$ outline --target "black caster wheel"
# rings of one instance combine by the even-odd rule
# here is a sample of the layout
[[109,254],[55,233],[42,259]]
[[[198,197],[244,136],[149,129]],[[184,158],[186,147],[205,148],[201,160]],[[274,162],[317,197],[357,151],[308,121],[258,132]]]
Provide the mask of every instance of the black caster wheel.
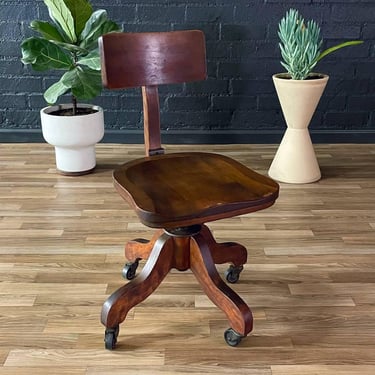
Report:
[[117,338],[119,333],[119,326],[117,326],[113,328],[107,328],[105,331],[105,336],[104,340],[105,344],[105,349],[110,350],[114,350],[117,342]]
[[136,271],[138,267],[140,258],[138,258],[133,262],[126,263],[122,271],[122,275],[124,279],[130,280],[134,279],[136,275]]
[[237,266],[231,265],[227,270],[225,273],[225,277],[227,281],[228,282],[233,284],[238,282],[241,271],[242,273],[243,267],[244,266]]
[[243,337],[231,328],[230,328],[225,331],[224,336],[226,343],[230,346],[234,347],[240,344],[241,341]]

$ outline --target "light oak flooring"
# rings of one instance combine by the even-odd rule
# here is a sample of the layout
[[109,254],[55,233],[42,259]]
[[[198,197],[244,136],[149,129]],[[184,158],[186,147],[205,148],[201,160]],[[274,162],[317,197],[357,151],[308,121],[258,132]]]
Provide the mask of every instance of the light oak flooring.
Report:
[[[249,258],[238,284],[232,286],[253,309],[255,319],[253,333],[236,348],[227,346],[222,334],[228,325],[224,315],[205,296],[190,272],[172,272],[161,286],[151,297],[131,311],[121,327],[117,349],[112,352],[105,350],[100,314],[102,304],[109,294],[125,282],[121,277],[124,244],[132,238],[151,237],[152,232],[138,223],[134,214],[114,190],[110,173],[116,165],[144,154],[141,146],[102,144],[97,147],[98,166],[94,174],[78,177],[64,177],[55,173],[53,148],[44,144],[2,144],[0,148],[0,374],[74,375],[141,374],[153,375],[190,374],[315,375],[375,375],[375,145],[317,145],[316,149],[323,176],[318,183],[303,185],[281,184],[281,194],[275,206],[257,213],[208,224],[219,241],[239,241],[248,248]],[[266,173],[276,149],[273,145],[227,145],[223,146],[167,146],[167,151],[192,149],[213,151],[229,155],[262,173]],[[220,273],[227,268],[219,265]]]

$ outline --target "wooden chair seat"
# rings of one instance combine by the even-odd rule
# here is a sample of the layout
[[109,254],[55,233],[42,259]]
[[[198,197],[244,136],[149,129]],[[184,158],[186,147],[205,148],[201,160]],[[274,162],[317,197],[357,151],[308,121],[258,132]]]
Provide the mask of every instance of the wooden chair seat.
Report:
[[[128,261],[122,273],[130,281],[114,292],[103,304],[101,320],[105,328],[105,347],[111,350],[115,348],[119,331],[119,326],[125,319],[129,310],[152,294],[172,268],[182,271],[191,270],[207,295],[225,314],[231,326],[225,332],[225,341],[235,347],[253,328],[253,317],[249,307],[224,281],[217,272],[216,264],[231,263],[224,277],[228,283],[236,283],[247,259],[247,251],[245,247],[234,242],[217,243],[205,223],[263,209],[272,205],[278,197],[278,184],[228,157],[218,154],[198,152],[194,153],[185,152],[165,154],[161,144],[158,85],[196,81],[206,79],[206,57],[204,34],[197,30],[151,33],[113,33],[105,35],[99,39],[102,61],[102,76],[104,85],[111,89],[142,87],[146,157],[130,161],[113,172],[114,184],[118,192],[134,209],[142,223],[151,228],[158,228],[150,240],[139,239],[128,242],[125,247],[125,256]],[[134,277],[140,259],[148,259],[140,273]]]
[[141,222],[147,226],[158,228],[170,228],[183,227],[212,221],[259,210],[272,205],[278,192],[278,185],[272,180],[255,172],[232,159],[218,154],[195,152],[197,153],[177,153],[160,155],[134,160],[124,165],[113,173],[115,186],[120,194],[125,199],[133,206]]

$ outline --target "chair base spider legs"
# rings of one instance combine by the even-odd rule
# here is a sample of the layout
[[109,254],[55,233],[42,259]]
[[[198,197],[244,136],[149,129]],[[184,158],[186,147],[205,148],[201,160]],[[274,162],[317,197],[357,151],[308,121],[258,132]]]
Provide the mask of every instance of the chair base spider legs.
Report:
[[172,268],[182,271],[191,269],[196,278],[211,301],[223,311],[229,321],[230,327],[225,333],[224,337],[228,345],[235,346],[252,331],[253,319],[251,310],[247,305],[222,279],[216,269],[215,264],[231,262],[233,268],[241,269],[247,258],[246,248],[241,245],[230,242],[220,244],[216,242],[207,226],[195,226],[165,231],[158,230],[151,241],[136,240],[126,244],[125,253],[129,260],[134,262],[147,257],[146,263],[139,275],[113,293],[105,302],[102,309],[101,321],[106,328],[105,339],[105,347],[110,350],[115,348],[119,331],[119,326],[125,319],[129,310],[146,299],[160,284]]

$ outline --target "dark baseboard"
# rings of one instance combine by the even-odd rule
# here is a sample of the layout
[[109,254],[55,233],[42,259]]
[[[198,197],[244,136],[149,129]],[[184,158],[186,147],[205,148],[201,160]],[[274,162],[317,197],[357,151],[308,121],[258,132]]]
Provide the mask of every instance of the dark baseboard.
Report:
[[[260,130],[244,131],[239,130],[227,131],[188,131],[165,131],[162,135],[162,142],[165,144],[277,144],[281,142],[283,132],[278,131],[264,131]],[[311,135],[313,143],[375,143],[375,130],[343,130],[327,131],[312,131]],[[0,143],[36,143],[45,142],[40,129],[24,129],[20,130],[4,129],[0,129]],[[101,143],[139,144],[143,142],[143,135],[141,131],[128,131],[106,130],[105,135]]]

